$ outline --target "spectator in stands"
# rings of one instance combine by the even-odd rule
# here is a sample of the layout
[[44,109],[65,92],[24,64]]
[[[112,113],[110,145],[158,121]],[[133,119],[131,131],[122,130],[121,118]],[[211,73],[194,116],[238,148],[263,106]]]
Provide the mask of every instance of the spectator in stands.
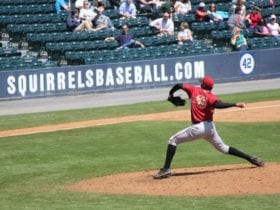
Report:
[[119,8],[119,13],[121,17],[122,18],[136,18],[136,7],[134,3],[133,4],[133,0],[126,0],[126,2],[122,3],[120,7]]
[[271,36],[271,34],[269,28],[267,26],[265,19],[262,18],[258,23],[256,27],[254,29],[254,33],[255,35],[263,37],[264,36]]
[[269,23],[267,25],[268,29],[269,28],[271,35],[277,37],[279,36],[280,28],[278,22],[277,24],[276,16],[273,14],[272,14],[269,19]]
[[240,11],[241,13],[241,9],[242,8],[238,7],[235,9],[235,13],[231,15],[230,16],[228,20],[228,25],[230,29],[232,29],[236,27],[238,27],[242,29],[245,29],[246,27],[245,21],[244,20],[241,16]]
[[189,28],[189,26],[187,22],[182,22],[180,25],[179,31],[177,35],[177,40],[179,45],[182,45],[184,43],[192,43],[193,41],[192,31]]
[[247,41],[242,32],[241,31],[243,30],[237,27],[234,27],[232,31],[231,42],[231,44],[233,48],[233,50],[238,51],[246,51],[248,48]]
[[196,21],[201,22],[207,21],[206,22],[210,21],[210,19],[208,15],[206,10],[206,6],[204,2],[200,2],[196,10],[195,15]]
[[83,2],[83,6],[80,10],[79,14],[79,18],[82,20],[89,21],[91,25],[91,22],[96,15],[98,15],[94,12],[94,8],[89,5],[91,4],[87,1],[85,1]]
[[71,0],[68,1],[68,5],[65,0],[56,0],[55,4],[55,8],[57,13],[61,13],[61,11],[70,11],[71,9]]
[[117,40],[120,46],[118,49],[125,49],[139,47],[143,48],[146,46],[139,41],[135,40],[133,35],[130,32],[129,34],[129,29],[127,24],[123,24],[121,34],[118,35],[114,37],[109,37],[105,39],[105,41],[116,40]]
[[240,15],[243,20],[245,19],[246,15],[246,6],[243,4],[247,1],[245,0],[234,0],[232,2],[233,4],[230,8],[228,14],[229,12],[229,16],[232,16],[230,15],[235,14],[236,8],[240,8]]
[[171,13],[170,2],[170,0],[152,0],[156,6],[157,10],[158,10],[159,14],[161,14],[165,12]]
[[176,1],[175,2],[174,9],[175,14],[189,14],[187,13],[191,12],[192,8],[191,1],[189,0],[181,0],[183,1],[178,0]]
[[91,25],[88,21],[84,21],[79,18],[79,12],[77,9],[73,11],[72,10],[66,21],[68,29],[71,29],[69,30],[77,32],[80,31],[91,31],[92,29]]
[[195,13],[196,13],[195,15],[197,23],[198,22],[216,22],[221,21],[213,15],[212,12],[206,10],[206,6],[204,2],[200,2],[199,6],[197,8]]
[[140,13],[150,13],[151,16],[155,16],[157,17],[158,15],[163,13],[166,12],[170,13],[171,11],[170,5],[170,1],[168,0],[135,0],[135,3],[136,7]]
[[262,19],[262,16],[261,11],[259,7],[255,6],[251,12],[246,16],[246,20],[249,24],[250,28],[253,29],[257,26],[258,22]]
[[215,3],[211,3],[210,7],[209,5],[209,10],[207,10],[207,14],[210,15],[210,19],[214,22],[218,22],[223,21],[224,18],[228,18],[228,13],[223,11],[217,11],[216,9],[216,5]]
[[136,0],[135,4],[138,9],[140,13],[154,13],[156,10],[156,3],[154,1],[144,0]]
[[88,0],[76,0],[75,3],[75,8],[79,10],[82,8],[83,8],[84,2],[87,1],[88,3]]
[[162,18],[158,18],[154,20],[149,24],[151,28],[156,30],[157,35],[161,36],[162,35],[174,35],[174,23],[170,18],[170,14],[168,12],[164,12]]
[[114,27],[111,20],[107,15],[106,17],[103,13],[104,9],[104,6],[102,5],[98,7],[95,10],[97,14],[95,17],[92,21],[93,26],[94,28],[93,30],[97,31],[105,29],[110,29],[114,30]]

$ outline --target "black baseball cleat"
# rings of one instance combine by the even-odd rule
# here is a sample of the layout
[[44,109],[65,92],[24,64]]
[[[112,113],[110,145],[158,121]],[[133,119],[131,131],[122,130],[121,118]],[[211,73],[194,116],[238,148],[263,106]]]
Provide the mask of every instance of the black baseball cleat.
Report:
[[256,157],[251,157],[250,160],[251,163],[259,167],[264,167],[265,164],[263,163],[265,162],[260,159]]
[[154,179],[158,179],[169,178],[167,177],[171,176],[171,169],[169,169],[161,168],[159,172],[155,175],[153,177]]

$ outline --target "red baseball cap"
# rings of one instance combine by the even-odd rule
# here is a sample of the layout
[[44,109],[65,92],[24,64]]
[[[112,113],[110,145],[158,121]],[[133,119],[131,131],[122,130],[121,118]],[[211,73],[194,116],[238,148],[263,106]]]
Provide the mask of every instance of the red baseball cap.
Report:
[[210,90],[212,89],[214,85],[214,81],[212,77],[208,76],[205,76],[201,81],[201,85],[207,89],[211,89]]

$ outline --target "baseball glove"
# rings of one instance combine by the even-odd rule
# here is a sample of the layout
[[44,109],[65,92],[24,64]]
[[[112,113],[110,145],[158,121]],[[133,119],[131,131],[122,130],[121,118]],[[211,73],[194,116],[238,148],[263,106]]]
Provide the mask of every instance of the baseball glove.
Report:
[[178,96],[174,97],[170,97],[170,95],[167,100],[171,103],[175,105],[176,106],[184,106],[186,102],[185,100]]

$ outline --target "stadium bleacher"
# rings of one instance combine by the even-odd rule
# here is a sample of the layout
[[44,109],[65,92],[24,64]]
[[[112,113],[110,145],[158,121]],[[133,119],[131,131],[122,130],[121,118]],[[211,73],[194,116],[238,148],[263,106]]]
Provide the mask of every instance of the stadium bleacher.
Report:
[[[70,12],[63,12],[60,14],[55,13],[54,0],[16,0],[12,1],[8,0],[0,0],[0,23],[1,37],[6,37],[7,41],[4,43],[2,38],[0,49],[0,70],[8,70],[28,68],[41,68],[62,65],[83,65],[90,64],[123,62],[127,61],[152,59],[168,57],[185,56],[191,56],[203,54],[220,53],[231,50],[229,43],[231,32],[227,26],[226,20],[222,22],[218,23],[207,22],[199,23],[195,21],[195,15],[192,13],[185,15],[172,15],[175,24],[176,32],[180,23],[184,21],[188,22],[193,33],[194,37],[194,43],[178,46],[176,36],[162,37],[157,37],[149,26],[149,18],[140,14],[134,19],[125,20],[119,18],[118,9],[108,5],[104,13],[110,17],[116,29],[94,32],[72,32],[68,31],[65,21]],[[120,28],[123,23],[128,24],[131,33],[147,47],[143,48],[136,48],[125,50],[117,50],[118,44],[116,41],[104,41],[104,38],[114,36],[120,32]],[[273,37],[255,37],[252,31],[246,29],[243,32],[248,41],[250,49],[260,49],[278,47],[280,46],[280,40]],[[274,0],[275,5],[272,7],[268,0],[252,0],[245,3],[248,13],[253,6],[260,6],[263,17],[267,20],[271,14],[280,15],[280,0]],[[231,5],[231,0],[203,0],[207,4],[216,3],[218,10],[227,11]],[[191,0],[194,9],[196,8],[201,0]],[[28,54],[32,59],[26,59]],[[44,59],[42,55],[46,55]]]

